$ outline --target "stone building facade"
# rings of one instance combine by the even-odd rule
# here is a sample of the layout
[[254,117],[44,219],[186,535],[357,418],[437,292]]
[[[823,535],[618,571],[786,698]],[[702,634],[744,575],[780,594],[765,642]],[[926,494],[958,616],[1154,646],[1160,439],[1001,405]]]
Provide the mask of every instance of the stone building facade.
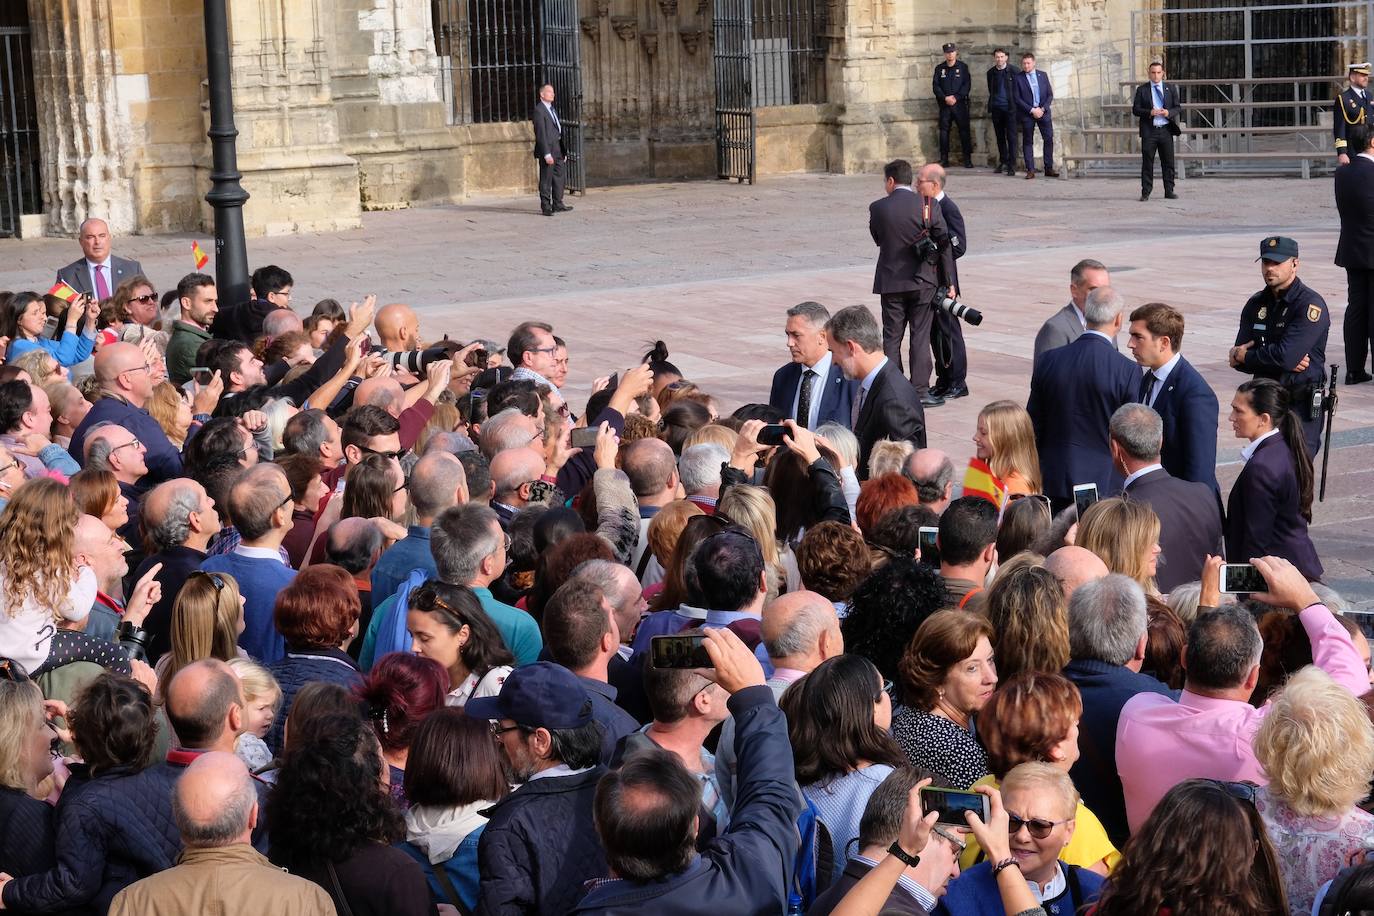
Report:
[[[536,179],[528,120],[475,112],[463,94],[491,90],[493,51],[471,33],[498,15],[529,18],[551,3],[575,3],[582,89],[583,159],[588,184],[716,177],[716,18],[724,0],[229,0],[234,97],[247,229],[253,235],[342,230],[359,225],[361,211],[457,202],[476,192],[531,192]],[[1102,97],[1105,65],[1129,36],[1129,8],[1102,0],[812,0],[801,38],[768,37],[767,21],[795,23],[801,0],[734,0],[754,9],[755,46],[791,68],[782,78],[753,70],[757,177],[795,171],[864,172],[900,155],[921,162],[934,156],[936,106],[929,81],[943,41],[957,41],[974,74],[975,145],[980,162],[996,150],[982,115],[985,99],[982,77],[994,46],[1033,50],[1055,83],[1058,132],[1071,132],[1076,108]],[[72,234],[86,216],[103,216],[118,234],[192,230],[212,223],[204,195],[209,186],[203,0],[13,0],[27,3],[41,156],[42,212],[25,218],[25,233]],[[526,117],[538,66],[526,73],[496,74],[506,96],[518,89]],[[809,89],[795,92],[800,68],[808,68]],[[473,52],[465,66],[454,34]]]

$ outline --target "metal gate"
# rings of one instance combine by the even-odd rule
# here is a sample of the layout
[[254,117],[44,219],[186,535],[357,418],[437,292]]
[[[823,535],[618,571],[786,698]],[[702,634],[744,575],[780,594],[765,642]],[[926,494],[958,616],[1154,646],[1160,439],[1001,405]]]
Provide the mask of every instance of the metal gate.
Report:
[[0,13],[0,236],[16,235],[19,230],[21,214],[41,213],[40,162],[37,114],[33,79],[30,35],[24,5]]
[[753,0],[714,0],[714,37],[715,127],[718,177],[754,183],[755,175],[755,123],[751,53],[753,42]]
[[541,55],[543,82],[553,85],[555,93],[555,106],[568,155],[565,171],[565,191],[585,193],[585,164],[583,160],[583,127],[581,115],[583,96],[580,62],[580,31],[577,0],[542,0]]

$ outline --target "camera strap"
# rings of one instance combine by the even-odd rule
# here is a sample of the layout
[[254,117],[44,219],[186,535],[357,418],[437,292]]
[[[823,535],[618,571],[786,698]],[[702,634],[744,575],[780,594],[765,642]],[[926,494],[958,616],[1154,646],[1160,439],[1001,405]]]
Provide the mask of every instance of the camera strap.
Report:
[[929,229],[931,225],[931,206],[934,199],[923,195],[922,198],[922,218],[924,226]]

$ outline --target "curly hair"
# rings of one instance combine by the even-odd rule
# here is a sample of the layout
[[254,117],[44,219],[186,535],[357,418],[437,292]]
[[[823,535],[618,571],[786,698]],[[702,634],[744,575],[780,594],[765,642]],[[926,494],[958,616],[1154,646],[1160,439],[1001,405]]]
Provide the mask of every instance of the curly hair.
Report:
[[354,578],[339,566],[331,564],[314,564],[305,568],[277,595],[273,612],[273,622],[289,646],[300,648],[330,648],[342,645],[349,637],[360,616],[360,599]]
[[393,843],[404,837],[404,819],[379,779],[382,766],[381,747],[370,726],[355,716],[331,715],[311,721],[309,738],[286,748],[276,786],[265,807],[272,863],[293,872],[326,862],[341,862],[365,845]]
[[131,678],[106,671],[87,685],[76,695],[70,709],[69,721],[75,746],[93,777],[113,768],[127,766],[140,771],[151,763],[157,734],[153,700],[144,686]]
[[805,587],[822,595],[831,601],[847,601],[859,584],[871,572],[871,556],[863,539],[851,526],[835,521],[824,521],[807,530],[795,551],[799,574]]
[[15,491],[0,515],[0,570],[7,607],[6,613],[12,615],[30,600],[60,617],[64,609],[71,610],[69,593],[77,574],[74,558],[75,529],[80,513],[67,485],[51,478],[41,477],[28,480]]
[[894,557],[859,584],[850,601],[850,612],[842,622],[842,632],[847,652],[865,656],[876,666],[884,678],[895,682],[899,680],[899,661],[906,647],[922,623],[945,604],[946,597],[943,585],[936,572],[908,557]]
[[180,407],[185,403],[179,389],[169,381],[164,381],[155,386],[145,406],[148,413],[157,423],[169,440],[178,445],[183,444],[187,429],[178,429],[177,418]]
[[988,593],[986,613],[996,635],[993,641],[1000,676],[1009,676],[1024,671],[1058,672],[1068,663],[1070,655],[1068,620],[1068,603],[1062,584],[1052,573],[1042,567],[1023,565],[1003,575],[999,573]]
[[993,640],[994,632],[986,618],[961,610],[943,610],[930,615],[920,626],[901,657],[899,668],[904,700],[909,704],[928,711],[934,707],[942,684],[952,667],[973,655],[980,639]]
[[1211,916],[1280,916],[1289,912],[1285,890],[1268,833],[1254,806],[1233,796],[1224,784],[1205,779],[1189,779],[1173,787],[1159,802],[1141,828],[1132,835],[1095,908],[1095,916],[1135,916],[1158,913],[1165,907],[1177,914],[1207,914]]

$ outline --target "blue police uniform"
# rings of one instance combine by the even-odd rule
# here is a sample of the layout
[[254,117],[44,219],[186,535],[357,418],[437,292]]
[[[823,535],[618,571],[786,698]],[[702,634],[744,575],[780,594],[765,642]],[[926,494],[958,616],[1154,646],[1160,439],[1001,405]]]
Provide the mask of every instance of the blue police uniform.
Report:
[[[932,85],[939,109],[939,137],[941,166],[949,167],[951,119],[957,123],[965,167],[972,167],[972,142],[970,125],[969,96],[971,89],[971,76],[968,66],[962,61],[957,61],[953,64],[941,63],[936,66],[933,74]],[[945,54],[958,49],[953,44],[945,44],[944,48]],[[946,104],[945,99],[948,95],[956,98],[956,104],[952,106]]]
[[[1326,377],[1325,351],[1330,327],[1330,314],[1323,297],[1306,285],[1297,277],[1290,286],[1277,294],[1267,288],[1250,297],[1243,310],[1235,342],[1236,346],[1253,342],[1238,370],[1259,378],[1273,379],[1289,390],[1291,407],[1302,420],[1309,453],[1314,456],[1320,447],[1323,418],[1319,411],[1314,419],[1311,409],[1314,391],[1323,389]],[[1310,364],[1301,372],[1293,371],[1305,355]],[[1265,240],[1261,246],[1292,241],[1274,238]],[[1296,257],[1296,242],[1293,246],[1292,257]]]
[[[1348,127],[1359,124],[1374,124],[1374,100],[1369,89],[1359,90],[1351,85],[1337,96],[1333,105],[1333,135],[1336,154],[1352,154],[1347,148],[1347,133]],[[1351,68],[1352,72],[1359,72],[1369,75],[1369,64],[1357,64]]]

